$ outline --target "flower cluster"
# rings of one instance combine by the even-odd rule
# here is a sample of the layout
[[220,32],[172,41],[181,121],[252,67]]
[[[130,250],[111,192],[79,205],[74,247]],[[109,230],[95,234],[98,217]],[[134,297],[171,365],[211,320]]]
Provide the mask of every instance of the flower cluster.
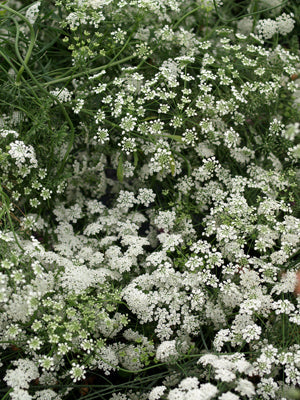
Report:
[[[58,0],[50,6],[38,1],[24,8],[12,0],[3,5],[0,45],[0,94],[7,93],[8,100],[0,100],[0,255],[0,348],[3,397],[13,400],[66,400],[91,393],[90,397],[114,400],[188,400],[289,399],[289,393],[300,384],[299,308],[300,302],[298,251],[300,230],[297,184],[297,162],[299,158],[299,55],[293,33],[298,8],[289,2],[250,1],[244,17],[238,13],[244,6],[231,1],[232,9],[220,1],[146,0]],[[15,25],[9,23],[8,15],[16,15]],[[14,50],[17,57],[15,63],[9,60]],[[16,36],[15,46],[11,46],[12,33]]]
[[[0,167],[2,188],[8,193],[11,200],[19,205],[23,204],[25,199],[29,199],[29,203],[32,208],[37,208],[42,202],[51,198],[52,191],[47,182],[47,173],[46,169],[40,168],[36,156],[33,146],[25,144],[23,141],[18,139],[19,133],[12,129],[2,129],[0,131],[0,141],[1,145],[0,152],[1,165]],[[11,211],[15,207],[11,203]]]

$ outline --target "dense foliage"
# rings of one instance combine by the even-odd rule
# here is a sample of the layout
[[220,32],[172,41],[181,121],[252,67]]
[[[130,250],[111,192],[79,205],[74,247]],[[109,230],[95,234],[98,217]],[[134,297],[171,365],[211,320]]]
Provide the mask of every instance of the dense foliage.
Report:
[[68,400],[80,398],[114,400],[177,400],[300,399],[300,340],[299,192],[300,72],[299,42],[300,26],[300,4],[292,0],[75,0],[42,0],[37,2],[8,0],[0,3],[0,305],[1,400]]

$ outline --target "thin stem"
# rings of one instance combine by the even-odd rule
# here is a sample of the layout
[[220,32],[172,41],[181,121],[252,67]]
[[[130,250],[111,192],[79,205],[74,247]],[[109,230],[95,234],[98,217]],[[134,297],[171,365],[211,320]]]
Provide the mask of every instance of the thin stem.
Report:
[[184,156],[180,153],[176,151],[173,151],[174,153],[175,154],[182,158],[185,162],[187,167],[187,172],[189,178],[191,175],[191,167],[190,163],[185,156]]
[[285,5],[290,0],[286,0],[282,3],[278,5],[271,7],[259,10],[259,11],[252,12],[247,14],[243,14],[242,16],[234,18],[227,20],[221,17],[218,11],[218,7],[216,3],[216,0],[213,0],[215,11],[219,19],[223,22],[227,23],[239,20],[246,17],[255,15],[281,7]]
[[133,31],[129,36],[122,48],[120,50],[113,58],[110,62],[111,63],[113,63],[116,58],[125,50],[130,41],[132,37],[135,32],[135,30],[133,30]]
[[23,251],[25,251],[19,242],[19,241],[14,230],[13,223],[10,214],[9,204],[10,202],[8,197],[3,191],[1,185],[0,188],[0,192],[2,199],[2,203],[4,211],[4,213],[6,213],[14,238],[18,247]]
[[27,18],[20,13],[7,6],[3,4],[0,4],[0,8],[1,7],[15,15],[22,19],[28,26],[30,31],[30,42],[25,58],[22,62],[22,65],[17,75],[15,83],[18,87],[21,83],[20,80],[25,68],[27,65],[31,56],[32,51],[36,40],[35,33],[32,25]]
[[34,76],[31,71],[28,67],[24,62],[20,54],[18,47],[19,29],[19,25],[16,20],[12,17],[13,20],[16,26],[17,31],[15,47],[16,53],[20,61],[23,65],[26,71],[34,82],[35,82],[38,88],[45,94],[52,99],[58,104],[68,123],[70,127],[71,131],[71,139],[68,145],[67,150],[64,157],[58,170],[58,174],[60,174],[61,173],[63,169],[69,154],[73,146],[75,135],[75,130],[72,122],[65,108],[57,98],[46,90],[37,80]]
[[201,6],[199,6],[194,9],[190,11],[181,17],[176,23],[173,28],[176,29],[181,22],[189,16],[201,8]]
[[6,61],[15,72],[17,75],[17,70],[10,60],[5,53],[1,51],[1,48],[0,50],[0,54]]
[[202,329],[200,326],[200,335],[203,343],[206,350],[209,351],[208,347],[206,343],[206,341],[203,334]]
[[46,83],[43,85],[46,87],[50,85],[58,83],[67,81],[71,78],[72,79],[83,76],[84,75],[89,74],[103,70],[107,69],[107,68],[121,64],[126,62],[136,57],[135,55],[131,55],[124,58],[118,61],[113,62],[109,62],[108,64],[98,67],[90,69],[77,73],[73,75],[62,78],[59,78]]
[[9,389],[5,395],[1,398],[1,400],[5,400],[9,398],[8,397],[13,390],[12,388],[10,389]]
[[121,64],[134,58],[136,57],[133,55],[126,57],[121,60],[117,61],[114,61],[126,48],[132,37],[135,31],[133,31],[126,41],[122,48],[120,50],[113,58],[109,63],[105,65],[100,67],[96,67],[79,73],[56,79],[46,83],[46,84],[43,85],[46,87],[50,85],[58,83],[63,82],[79,77],[83,75],[89,74],[103,70],[107,69],[107,68]]

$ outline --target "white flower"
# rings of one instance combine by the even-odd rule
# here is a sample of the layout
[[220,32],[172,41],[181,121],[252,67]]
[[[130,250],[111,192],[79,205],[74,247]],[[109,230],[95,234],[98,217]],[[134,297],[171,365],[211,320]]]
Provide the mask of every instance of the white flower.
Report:
[[156,357],[159,361],[166,362],[170,362],[174,361],[178,358],[179,354],[176,348],[176,343],[175,339],[170,341],[165,341],[160,344],[157,348],[156,353]]
[[105,375],[109,375],[112,371],[116,370],[119,363],[119,360],[115,350],[111,346],[102,347],[99,353],[99,359],[97,359],[97,365],[99,369],[103,370]]
[[279,315],[280,314],[289,314],[293,311],[295,310],[295,306],[288,300],[286,299],[284,300],[279,300],[273,303],[272,306],[275,311],[275,314]]
[[41,347],[43,343],[41,339],[38,337],[36,336],[31,339],[27,341],[28,345],[29,345],[30,349],[35,350],[39,350]]
[[7,136],[11,134],[12,135],[16,138],[19,136],[18,132],[17,132],[13,130],[4,129],[0,129],[0,137],[6,138]]
[[235,390],[239,392],[242,396],[246,396],[250,398],[255,395],[255,388],[252,382],[251,382],[246,379],[244,379],[240,378],[236,387]]
[[162,233],[157,236],[159,240],[162,244],[163,246],[163,250],[166,250],[175,251],[175,248],[180,245],[183,241],[183,239],[180,234],[174,234]]
[[33,398],[27,391],[19,388],[14,388],[14,389],[11,393],[10,391],[10,396],[11,400],[32,400]]
[[180,383],[178,387],[181,389],[186,390],[188,390],[197,389],[199,385],[199,382],[197,378],[195,377],[190,377],[183,379]]
[[[210,383],[200,384],[200,389],[203,400],[209,400],[214,397],[217,393],[218,391],[217,387],[213,385]],[[201,400],[201,397],[200,398]]]
[[15,159],[16,165],[20,168],[27,162],[25,161],[29,162],[29,167],[32,168],[36,168],[37,166],[37,162],[34,149],[33,147],[29,145],[25,145],[23,141],[16,140],[15,142],[10,143],[10,149],[8,152],[13,159]]
[[46,389],[44,390],[43,390],[35,392],[34,397],[32,397],[36,400],[62,400],[61,395],[60,397],[57,393],[50,389]]
[[54,364],[54,359],[55,358],[44,355],[43,357],[39,359],[40,366],[42,367],[43,371],[53,371],[55,367],[54,368],[55,362]]
[[128,211],[129,209],[133,207],[136,202],[136,201],[135,197],[133,193],[129,191],[121,190],[119,193],[119,195],[117,201],[118,205],[124,209],[124,211]]
[[229,329],[221,329],[216,335],[213,342],[214,346],[217,351],[221,351],[222,347],[223,347],[224,343],[230,341],[231,337],[231,334]]
[[293,18],[294,15],[292,13],[289,15],[285,13],[283,13],[283,14],[276,18],[277,28],[278,32],[282,35],[286,35],[292,31],[294,29],[295,21]]
[[172,229],[175,223],[176,218],[176,214],[174,210],[170,211],[159,211],[158,215],[157,216],[154,220],[154,222],[158,229],[161,229],[167,232],[168,231]]
[[257,384],[257,394],[262,396],[263,399],[275,399],[276,397],[276,393],[278,389],[278,385],[274,380],[273,378],[262,378],[260,383]]
[[276,21],[272,20],[269,18],[267,19],[262,19],[257,23],[256,28],[258,32],[260,38],[265,40],[270,39],[274,36],[273,35],[277,32],[277,25]]
[[219,400],[240,400],[240,397],[236,395],[231,392],[225,392],[227,393],[223,393],[219,398]]
[[61,276],[61,287],[65,289],[69,292],[73,292],[78,294],[82,291],[86,290],[89,287],[93,287],[101,282],[103,283],[108,272],[106,269],[102,268],[95,270],[90,269],[84,265],[69,265],[65,267],[65,272]]
[[253,25],[253,18],[251,17],[245,17],[241,19],[240,19],[237,24],[238,29],[242,34],[247,35],[251,32]]
[[218,367],[215,371],[215,378],[217,379],[219,379],[223,382],[231,382],[235,380],[236,376],[233,372],[224,368],[220,369]]
[[27,389],[29,388],[29,383],[33,380],[38,378],[39,376],[38,368],[34,362],[28,359],[21,359],[12,363],[18,367],[13,370],[8,370],[4,378],[7,384],[8,385],[14,388]]
[[26,10],[25,16],[29,21],[32,25],[35,22],[38,16],[39,10],[39,6],[40,8],[41,3],[42,2],[38,1],[34,3]]
[[156,386],[156,387],[152,389],[148,396],[148,399],[151,400],[159,400],[164,393],[166,389],[166,387],[164,386]]
[[50,94],[54,96],[58,99],[59,102],[65,103],[71,101],[72,96],[72,92],[71,92],[66,88],[57,88],[51,91],[50,90]]
[[73,362],[72,365],[72,367],[70,371],[70,375],[74,383],[85,378],[85,367],[80,365],[80,364]]
[[219,357],[213,354],[212,354],[209,353],[202,356],[201,357],[198,361],[197,364],[201,364],[200,363],[206,366],[207,365],[209,364],[213,366],[217,366],[219,359]]
[[136,150],[136,142],[135,138],[125,137],[123,137],[122,141],[118,144],[122,149],[122,151],[126,153],[128,155],[132,153]]
[[137,197],[137,199],[139,203],[144,205],[144,206],[148,207],[150,203],[152,203],[155,199],[156,195],[153,191],[152,189],[142,188],[140,190],[139,188],[139,193]]

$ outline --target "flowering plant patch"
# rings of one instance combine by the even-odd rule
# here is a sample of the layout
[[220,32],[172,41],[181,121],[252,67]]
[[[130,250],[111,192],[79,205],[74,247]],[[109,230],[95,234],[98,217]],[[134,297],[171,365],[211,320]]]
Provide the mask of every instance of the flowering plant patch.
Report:
[[299,214],[299,85],[300,81],[299,34],[300,5],[295,1],[246,0],[187,0],[57,0],[25,1],[8,0],[0,2],[0,305],[1,400],[70,400],[79,398],[117,400],[179,400],[298,399],[300,379]]

